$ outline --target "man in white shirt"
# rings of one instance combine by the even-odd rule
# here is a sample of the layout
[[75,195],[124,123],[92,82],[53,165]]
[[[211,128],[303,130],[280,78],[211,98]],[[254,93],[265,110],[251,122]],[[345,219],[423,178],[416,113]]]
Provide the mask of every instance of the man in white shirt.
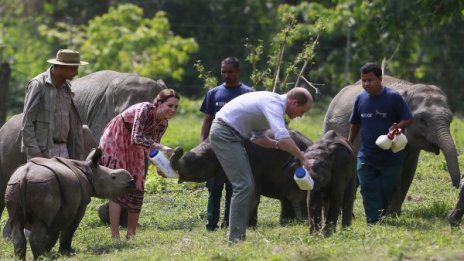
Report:
[[[246,227],[253,198],[255,194],[255,184],[243,141],[247,139],[263,147],[284,150],[296,157],[306,169],[310,169],[310,163],[291,138],[285,124],[284,113],[291,119],[300,117],[311,109],[313,105],[313,98],[306,88],[297,87],[282,95],[276,93],[264,91],[246,93],[234,99],[228,103],[217,113],[210,130],[210,139],[211,145],[233,187],[229,222],[229,241],[234,243],[246,239]],[[265,129],[273,129],[275,139],[271,139],[264,136]]]

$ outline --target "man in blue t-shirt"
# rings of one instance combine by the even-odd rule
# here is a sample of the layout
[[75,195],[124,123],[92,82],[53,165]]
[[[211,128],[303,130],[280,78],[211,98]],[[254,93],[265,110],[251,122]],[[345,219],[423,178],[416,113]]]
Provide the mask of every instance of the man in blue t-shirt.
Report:
[[[204,99],[200,109],[205,115],[202,126],[201,133],[202,142],[208,138],[212,122],[217,112],[228,102],[236,97],[248,92],[254,91],[254,89],[244,84],[239,81],[239,60],[234,57],[228,57],[221,62],[221,76],[224,83],[209,90]],[[206,227],[208,231],[212,231],[217,230],[220,213],[220,204],[222,195],[222,191],[225,184],[226,192],[225,203],[224,220],[222,226],[227,227],[229,222],[230,204],[232,193],[232,186],[223,173],[220,176],[211,178],[206,183],[209,193],[207,211],[207,222]]]
[[406,103],[400,94],[391,88],[382,86],[382,70],[377,64],[367,63],[360,68],[361,80],[364,91],[357,96],[350,119],[351,126],[348,140],[353,143],[358,133],[360,132],[361,138],[361,145],[358,155],[358,178],[360,185],[366,217],[369,224],[376,224],[387,208],[395,191],[400,176],[402,164],[404,159],[404,152],[400,151],[395,153],[390,150],[384,150],[377,146],[375,142],[380,135],[385,135],[392,129],[396,127],[403,130],[412,123],[412,114]]

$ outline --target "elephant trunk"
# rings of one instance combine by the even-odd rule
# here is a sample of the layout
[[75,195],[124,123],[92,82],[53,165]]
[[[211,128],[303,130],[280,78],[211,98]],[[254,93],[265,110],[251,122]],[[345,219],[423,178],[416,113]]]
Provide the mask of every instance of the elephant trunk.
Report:
[[455,144],[453,139],[449,132],[449,128],[439,129],[436,133],[438,133],[438,144],[444,155],[447,163],[447,167],[454,187],[458,188],[459,186],[461,175],[458,162],[457,156],[457,152]]
[[174,151],[174,152],[170,159],[170,164],[172,168],[176,171],[179,171],[180,168],[179,161],[183,154],[183,149],[181,147],[177,147]]

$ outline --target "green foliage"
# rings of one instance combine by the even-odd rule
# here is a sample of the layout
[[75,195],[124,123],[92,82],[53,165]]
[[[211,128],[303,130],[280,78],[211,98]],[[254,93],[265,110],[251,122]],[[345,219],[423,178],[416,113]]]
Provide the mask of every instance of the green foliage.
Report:
[[293,9],[300,14],[302,21],[302,26],[310,30],[314,21],[321,18],[325,19],[327,31],[320,39],[320,46],[317,50],[315,58],[317,65],[315,69],[310,71],[310,77],[313,81],[328,83],[327,88],[323,88],[323,94],[333,96],[343,87],[359,79],[359,69],[365,62],[376,62],[380,64],[383,60],[388,61],[385,70],[387,74],[413,82],[433,83],[441,86],[449,96],[452,109],[460,107],[460,98],[464,92],[460,87],[463,73],[460,59],[453,59],[462,56],[463,52],[459,44],[463,39],[462,29],[464,24],[464,17],[460,12],[464,7],[464,3],[457,1],[418,0],[408,1],[396,0],[390,1],[378,0],[374,1],[348,0],[341,1],[320,1],[302,2],[294,6],[282,6],[283,9]]
[[[453,111],[462,111],[463,82],[464,70],[461,64],[464,21],[464,3],[460,1],[418,0],[405,1],[397,0],[285,1],[271,0],[257,1],[205,0],[139,1],[133,0],[113,1],[71,0],[37,1],[3,0],[0,5],[0,62],[8,61],[13,68],[10,89],[9,110],[16,112],[21,110],[25,83],[30,79],[47,68],[46,59],[53,56],[58,49],[69,47],[79,49],[84,59],[91,60],[91,65],[81,68],[81,76],[99,69],[111,69],[123,71],[135,71],[152,78],[163,78],[168,85],[191,97],[199,97],[204,95],[205,78],[198,79],[194,64],[201,59],[204,68],[211,69],[211,76],[219,75],[217,63],[225,57],[232,55],[250,63],[242,63],[241,74],[245,82],[250,81],[256,89],[272,88],[276,82],[280,93],[295,84],[324,83],[321,94],[332,97],[344,86],[357,80],[359,67],[367,61],[379,62],[387,60],[385,71],[389,74],[413,82],[431,83],[441,86],[448,95]],[[297,18],[297,22],[287,42],[282,42],[281,32],[285,25],[284,14],[290,14]],[[307,54],[307,63],[299,55],[310,49],[315,40],[318,46]],[[284,58],[279,68],[281,54]],[[89,45],[82,50],[81,44]],[[280,75],[275,74],[278,67]]]
[[[308,26],[303,25],[297,19],[298,12],[285,5],[279,7],[279,16],[282,27],[280,31],[266,47],[260,39],[256,46],[249,41],[245,44],[248,54],[246,61],[250,62],[252,66],[252,71],[250,78],[255,86],[261,86],[268,90],[275,92],[285,92],[292,88],[288,85],[301,86],[300,81],[302,78],[306,84],[314,87],[307,77],[307,70],[312,63],[315,56],[315,50],[319,42],[318,40],[320,35],[324,30],[324,20],[316,20],[313,25],[314,30],[310,31],[306,30]],[[267,61],[267,65],[261,71],[256,64],[263,58],[261,56],[266,52],[262,51],[266,49],[269,54]],[[289,80],[295,80],[291,84]]]
[[47,66],[46,60],[50,58],[48,50],[50,49],[49,43],[43,38],[38,29],[38,25],[44,22],[45,18],[41,16],[27,16],[23,15],[25,11],[21,5],[15,5],[15,1],[8,0],[1,6],[5,9],[0,10],[0,63],[6,62],[10,64],[12,70],[11,77],[9,84],[9,94],[10,98],[7,99],[7,108],[12,108],[12,113],[16,113],[22,110],[24,90],[25,85],[29,79],[27,77],[38,74],[46,70]]
[[[199,45],[199,50],[186,68],[193,68],[195,61],[201,60],[205,68],[212,71],[212,75],[219,78],[220,73],[218,64],[223,59],[229,56],[234,56],[243,62],[246,56],[246,51],[243,46],[247,39],[262,39],[265,43],[272,37],[278,24],[274,22],[276,15],[276,8],[281,1],[277,0],[270,0],[256,1],[248,0],[242,1],[220,0],[211,1],[207,0],[198,0],[194,1],[184,0],[177,0],[173,1],[165,1],[163,8],[167,13],[172,24],[173,31],[185,37],[194,37]],[[183,93],[200,97],[204,95],[203,80],[198,78],[197,70],[187,70],[183,83],[179,82],[173,82]],[[250,72],[248,64],[241,62],[241,74],[246,84]]]
[[108,13],[90,20],[85,33],[87,38],[82,44],[81,51],[82,55],[90,64],[85,68],[86,72],[108,69],[129,72],[136,72],[143,76],[154,78],[172,78],[180,81],[185,71],[181,66],[189,60],[189,55],[198,50],[198,46],[194,38],[184,38],[177,36],[172,32],[165,12],[157,12],[152,19],[143,18],[143,9],[133,5],[127,4],[110,9]]
[[203,65],[202,65],[200,60],[199,60],[194,64],[194,68],[197,70],[198,74],[198,78],[202,79],[204,83],[204,87],[208,89],[211,88],[212,88],[218,85],[217,79],[211,75],[211,71],[206,71],[206,70]]

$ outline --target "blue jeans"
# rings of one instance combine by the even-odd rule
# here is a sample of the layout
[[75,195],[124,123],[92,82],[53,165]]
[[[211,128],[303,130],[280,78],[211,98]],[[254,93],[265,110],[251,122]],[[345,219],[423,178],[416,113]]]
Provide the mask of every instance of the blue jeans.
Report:
[[379,166],[358,158],[357,171],[358,169],[358,179],[360,183],[361,193],[363,200],[363,204],[368,224],[369,223],[376,223],[384,213],[396,190],[402,167],[402,164],[389,165],[385,166]]
[[230,204],[232,193],[232,186],[230,182],[226,178],[224,173],[221,173],[221,176],[211,178],[207,180],[206,185],[208,189],[209,194],[208,198],[207,213],[207,222],[206,226],[207,230],[214,230],[219,227],[217,226],[220,216],[220,206],[223,188],[225,187],[226,192],[225,197],[225,204],[223,225],[227,226],[229,222]]

